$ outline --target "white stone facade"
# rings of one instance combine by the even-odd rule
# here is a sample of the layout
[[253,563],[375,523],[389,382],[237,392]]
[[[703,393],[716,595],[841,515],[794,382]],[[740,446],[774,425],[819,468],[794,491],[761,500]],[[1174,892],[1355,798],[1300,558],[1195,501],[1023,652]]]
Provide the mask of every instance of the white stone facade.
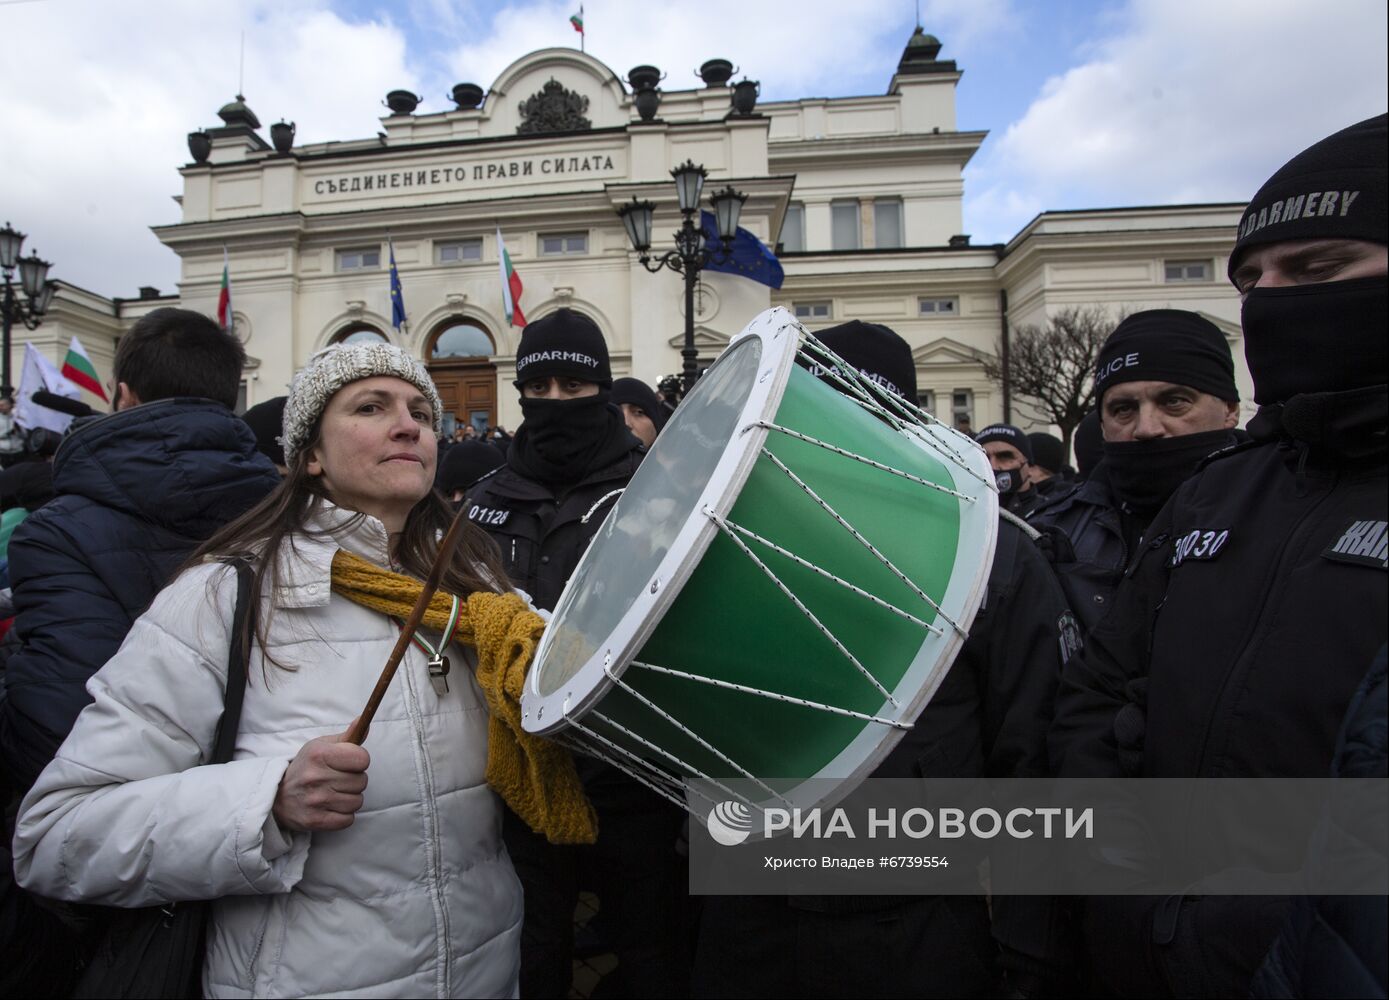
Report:
[[[962,234],[963,169],[987,135],[955,128],[955,64],[927,58],[917,35],[884,95],[762,103],[751,116],[730,115],[729,87],[664,91],[655,121],[641,122],[630,89],[605,64],[573,49],[547,49],[523,56],[497,78],[479,109],[385,117],[377,138],[297,146],[281,155],[247,125],[215,129],[207,163],[183,166],[182,221],[154,231],[182,260],[178,296],[114,302],[62,285],[49,320],[29,338],[57,359],[76,332],[107,379],[115,340],[140,315],[167,303],[215,313],[225,248],[229,257],[235,313],[251,361],[246,380],[247,405],[284,393],[292,373],[313,351],[353,330],[372,329],[428,360],[434,337],[453,323],[468,322],[484,330],[493,344],[487,357],[440,366],[438,378],[488,379],[491,419],[512,428],[521,418],[511,383],[520,329],[506,325],[498,271],[498,227],[525,288],[520,304],[529,320],[566,305],[592,316],[608,340],[615,375],[633,374],[649,382],[679,369],[683,324],[683,280],[673,273],[647,274],[630,248],[615,209],[634,196],[656,202],[655,250],[666,249],[679,220],[669,170],[689,158],[709,169],[706,194],[728,183],[749,194],[740,223],[768,244],[784,241],[785,284],[778,292],[737,276],[707,273],[695,309],[700,356],[710,358],[759,311],[778,303],[801,311],[812,330],[854,318],[888,324],[914,347],[920,388],[943,418],[959,403],[978,427],[1003,417],[1001,394],[984,376],[978,359],[993,352],[1005,316],[1014,329],[1070,304],[1101,304],[1120,310],[1170,306],[1205,312],[1231,337],[1243,393],[1250,392],[1239,340],[1238,299],[1223,275],[1241,205],[1233,204],[1042,213],[1005,246],[972,246]],[[518,135],[522,104],[552,81],[587,100],[588,129]],[[387,247],[393,246],[409,318],[404,330],[391,328]],[[363,252],[377,254],[374,266],[356,267]]]

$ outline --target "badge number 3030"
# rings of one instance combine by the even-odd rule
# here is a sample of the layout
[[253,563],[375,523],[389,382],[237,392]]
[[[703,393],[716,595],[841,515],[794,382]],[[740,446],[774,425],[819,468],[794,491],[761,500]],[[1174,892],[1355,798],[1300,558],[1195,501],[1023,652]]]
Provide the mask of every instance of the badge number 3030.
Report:
[[1227,527],[1223,529],[1195,529],[1177,537],[1168,567],[1176,567],[1187,561],[1208,560],[1214,559],[1223,549],[1229,539],[1230,531]]

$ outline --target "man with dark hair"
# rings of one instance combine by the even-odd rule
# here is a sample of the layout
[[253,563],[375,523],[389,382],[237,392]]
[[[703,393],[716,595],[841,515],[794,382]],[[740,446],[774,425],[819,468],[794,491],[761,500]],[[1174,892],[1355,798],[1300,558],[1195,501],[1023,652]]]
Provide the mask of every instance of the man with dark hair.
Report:
[[[1241,217],[1228,274],[1243,297],[1242,326],[1258,412],[1248,425],[1249,441],[1206,460],[1153,519],[1107,615],[1090,633],[1084,653],[1066,665],[1050,745],[1061,776],[1188,778],[1317,778],[1329,774],[1339,731],[1366,668],[1386,641],[1389,482],[1385,430],[1389,412],[1389,138],[1384,114],[1331,135],[1295,156],[1266,182]],[[1087,901],[1087,949],[1102,989],[1120,995],[1245,996],[1288,910],[1286,899],[1205,895],[1182,897],[1096,897]],[[1199,817],[1190,817],[1195,837],[1202,834]],[[1145,421],[1140,397],[1132,420]],[[1337,961],[1333,949],[1316,960]],[[1108,389],[1102,417],[1110,420]]]
[[[122,339],[116,352],[114,412],[85,424],[66,437],[53,462],[54,498],[15,529],[8,551],[20,646],[9,659],[0,698],[0,771],[7,795],[23,795],[53,756],[89,699],[85,683],[115,653],[133,623],[199,542],[258,501],[279,482],[274,466],[258,452],[252,430],[232,413],[245,355],[237,340],[200,313],[166,307],[142,317]],[[11,900],[12,885],[5,888],[7,915]]]
[[1054,563],[1071,606],[1087,631],[1104,616],[1142,535],[1163,504],[1206,456],[1237,443],[1233,431],[1239,413],[1233,361],[1226,338],[1214,324],[1193,311],[1162,309],[1133,313],[1124,319],[1105,342],[1099,355],[1096,379],[1103,459],[1083,484],[1055,493],[1028,514],[1028,522],[1051,536]]
[[[513,584],[531,595],[536,606],[551,611],[609,510],[636,471],[644,453],[611,398],[613,384],[607,346],[599,327],[584,315],[563,309],[527,324],[517,350],[516,382],[524,418],[507,451],[505,464],[469,488],[466,514],[496,540]],[[573,949],[572,926],[581,867],[595,871],[601,904],[622,981],[633,996],[671,996],[684,994],[687,968],[680,901],[684,898],[683,865],[674,851],[684,814],[618,770],[589,758],[578,759],[579,772],[599,817],[598,843],[590,848],[551,845],[508,810],[504,817],[504,834],[525,893],[520,992],[522,997],[568,997],[571,986]]]

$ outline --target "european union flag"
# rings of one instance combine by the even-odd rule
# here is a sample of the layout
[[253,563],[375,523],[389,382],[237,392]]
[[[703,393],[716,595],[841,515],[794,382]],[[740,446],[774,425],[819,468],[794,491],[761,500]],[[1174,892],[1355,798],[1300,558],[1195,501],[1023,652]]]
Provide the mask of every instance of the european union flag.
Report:
[[392,323],[397,332],[406,321],[406,314],[403,302],[402,286],[398,273],[392,244],[389,251],[390,269],[390,293],[392,308]]
[[[774,253],[753,234],[738,226],[732,245],[730,257],[722,263],[710,263],[705,265],[705,270],[737,274],[776,289],[781,288],[784,278],[783,268]],[[706,243],[710,248],[718,247],[720,241],[715,216],[707,211],[701,211],[701,225]]]

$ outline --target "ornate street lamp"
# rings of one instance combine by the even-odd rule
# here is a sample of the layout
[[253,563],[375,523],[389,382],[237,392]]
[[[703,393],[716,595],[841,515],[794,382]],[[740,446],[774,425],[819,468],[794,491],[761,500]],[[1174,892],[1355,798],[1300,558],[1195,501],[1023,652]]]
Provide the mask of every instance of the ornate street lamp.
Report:
[[[10,361],[12,324],[16,322],[22,323],[27,329],[35,329],[50,306],[56,289],[55,284],[46,279],[51,264],[32,253],[27,256],[19,256],[26,235],[12,228],[8,222],[0,231],[0,275],[3,279],[3,296],[0,300],[0,317],[3,323],[3,342],[0,346],[0,395],[11,396],[13,392]],[[12,278],[17,266],[19,271],[20,286],[28,301],[22,301],[15,291]]]
[[730,261],[741,211],[747,196],[728,185],[710,198],[720,239],[714,246],[708,246],[699,218],[703,188],[708,172],[704,167],[688,160],[671,171],[675,184],[682,223],[674,235],[675,248],[655,257],[651,256],[654,203],[635,198],[617,210],[632,246],[644,267],[653,274],[667,267],[684,276],[685,316],[682,377],[683,393],[689,393],[698,377],[697,352],[694,342],[694,293],[702,269],[709,264],[724,264]]

